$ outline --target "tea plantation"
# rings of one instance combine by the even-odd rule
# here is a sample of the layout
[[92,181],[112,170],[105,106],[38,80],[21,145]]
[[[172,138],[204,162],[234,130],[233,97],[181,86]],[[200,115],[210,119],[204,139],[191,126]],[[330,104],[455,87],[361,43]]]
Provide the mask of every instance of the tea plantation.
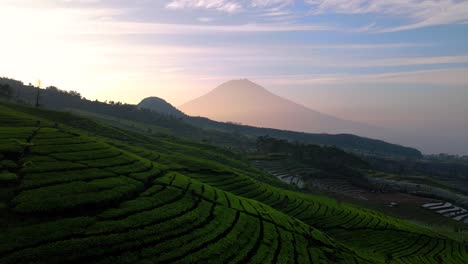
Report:
[[251,166],[242,156],[216,147],[185,141],[170,137],[152,137],[116,128],[65,113],[35,109],[19,105],[0,103],[0,263],[465,263],[468,258],[468,245],[453,234],[436,232],[431,229],[336,201],[325,197],[302,193],[274,178],[269,177]]

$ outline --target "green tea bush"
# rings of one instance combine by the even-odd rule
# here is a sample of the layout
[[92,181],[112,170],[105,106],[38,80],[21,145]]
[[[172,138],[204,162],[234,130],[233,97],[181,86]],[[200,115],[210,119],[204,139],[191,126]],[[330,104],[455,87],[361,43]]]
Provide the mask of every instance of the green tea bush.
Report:
[[12,169],[16,169],[18,166],[15,161],[9,160],[1,160],[0,163],[0,169],[10,170]]
[[90,228],[87,232],[90,234],[103,233],[122,232],[131,229],[142,227],[175,218],[177,216],[195,209],[197,205],[194,200],[190,197],[185,196],[176,202],[163,205],[163,206],[153,209],[136,213],[128,216],[122,219],[100,222]]
[[16,174],[6,171],[0,171],[0,184],[10,183],[14,182],[18,180],[18,176]]
[[136,180],[138,180],[145,183],[149,181],[147,180],[161,176],[162,172],[160,168],[153,164],[153,167],[150,169],[146,171],[142,172],[130,173],[128,176]]
[[24,149],[23,145],[16,143],[0,143],[0,152],[5,153],[21,153],[23,150]]
[[225,263],[236,254],[242,250],[249,238],[258,235],[253,231],[258,228],[258,220],[247,215],[243,214],[239,214],[239,217],[232,227],[227,229],[222,235],[217,241],[214,241],[205,247],[181,260],[181,263],[206,263],[210,261],[210,259],[216,259],[221,263]]
[[21,171],[26,174],[33,173],[51,172],[58,171],[65,171],[69,170],[84,169],[88,166],[78,163],[69,162],[63,161],[58,162],[54,161],[50,161],[52,162],[31,162],[27,164],[23,167]]
[[87,143],[91,143],[95,142],[95,141],[89,138],[81,137],[73,137],[67,138],[69,137],[65,138],[34,138],[33,143],[36,145],[40,146],[61,145],[70,145]]
[[21,190],[36,188],[49,185],[65,183],[77,181],[87,181],[97,179],[114,177],[118,175],[111,172],[94,168],[89,169],[75,170],[56,172],[50,172],[40,173],[26,174],[23,179],[20,186]]
[[127,165],[133,163],[137,161],[134,157],[126,155],[120,155],[112,157],[100,159],[86,160],[80,162],[84,163],[90,167],[100,168],[109,167],[113,167],[123,165]]
[[[264,235],[259,248],[257,252],[254,256],[250,261],[250,263],[254,264],[273,263],[274,257],[275,259],[276,251],[280,250],[278,242],[279,240],[278,234],[276,228],[276,226],[268,222],[264,222]],[[308,262],[303,262],[306,263]]]
[[[123,175],[129,174],[133,174],[143,172],[148,172],[152,167],[152,163],[148,161],[142,160],[137,160],[134,162],[132,162],[128,164],[119,166],[107,167],[106,170],[108,170],[118,174],[125,174]],[[141,174],[138,176],[142,176]]]
[[139,197],[133,200],[127,201],[120,204],[118,208],[106,210],[97,216],[100,219],[108,219],[121,218],[139,212],[146,211],[152,209],[175,202],[182,198],[183,194],[181,190],[172,187],[168,187],[155,193],[151,196],[143,197]]
[[23,159],[26,166],[30,163],[43,162],[54,162],[58,161],[54,158],[49,156],[35,155],[29,155],[23,158]]
[[107,149],[94,150],[82,151],[72,152],[58,153],[54,153],[50,154],[50,156],[56,158],[54,159],[69,161],[82,161],[102,159],[106,159],[116,157],[122,154],[123,153],[119,151],[111,148]]
[[179,250],[176,246],[185,243],[191,242],[184,239],[187,237],[184,235],[194,232],[199,229],[207,230],[208,233],[210,229],[205,225],[210,223],[213,206],[208,203],[202,203],[198,208],[174,219],[146,227],[145,228],[129,232],[129,239],[133,239],[141,242],[137,245],[128,243],[125,246],[135,249],[119,256],[114,255],[106,258],[98,263],[111,263],[112,260],[117,261],[121,259],[127,259],[136,255],[140,258],[139,262],[144,263],[148,261],[154,260],[157,256],[158,260],[163,260],[162,253],[168,253]]
[[[213,217],[208,219],[210,225],[203,225],[199,228],[195,228],[176,238],[170,240],[158,247],[147,248],[142,251],[142,257],[145,258],[159,256],[163,262],[172,262],[175,260],[194,252],[201,250],[208,245],[216,242],[216,240],[223,237],[225,232],[231,228],[234,224],[236,217],[235,211],[225,208],[216,206],[213,213]],[[210,216],[208,214],[210,208],[208,203],[201,203],[200,208],[204,207],[203,213],[197,210],[201,217],[194,216],[198,223]],[[184,227],[180,224],[180,228]],[[186,215],[190,216],[191,213]]]
[[142,189],[142,184],[136,181],[126,177],[116,177],[112,178],[99,179],[88,182],[81,182],[81,181],[62,184],[50,186],[24,191],[17,195],[12,201],[15,210],[22,213],[45,212],[57,212],[86,206],[95,208],[104,206],[114,202],[120,201],[125,198]]
[[39,133],[35,136],[35,140],[38,141],[49,139],[59,139],[74,138],[75,136],[71,134],[55,130],[49,131],[44,131],[44,128],[42,128]]
[[73,152],[91,150],[97,150],[106,149],[110,146],[106,144],[101,142],[93,142],[91,143],[76,144],[66,145],[52,145],[36,146],[32,146],[31,148],[31,152],[32,154],[43,155],[47,155],[53,153],[69,152]]
[[65,238],[70,236],[79,234],[85,231],[85,228],[91,225],[94,221],[94,219],[90,217],[78,217],[76,218],[68,218],[37,224],[21,227],[13,228],[2,233],[0,237],[0,255],[6,252],[25,247],[43,244],[47,242]]

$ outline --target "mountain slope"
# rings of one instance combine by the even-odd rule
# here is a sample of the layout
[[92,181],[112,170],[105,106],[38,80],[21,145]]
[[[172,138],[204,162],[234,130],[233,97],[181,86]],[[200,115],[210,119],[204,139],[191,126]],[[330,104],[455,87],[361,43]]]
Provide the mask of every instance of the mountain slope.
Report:
[[233,80],[222,84],[210,92],[179,107],[184,113],[194,116],[204,116],[219,121],[226,121],[238,122],[248,125],[304,132],[339,134],[346,133],[373,137],[375,138],[385,132],[378,128],[367,125],[341,119],[315,111],[306,107],[283,98],[272,93],[260,86],[248,80]]
[[149,109],[158,113],[171,116],[177,117],[181,117],[186,116],[182,112],[164,100],[158,97],[150,97],[143,99],[137,106],[140,108],[145,109]]

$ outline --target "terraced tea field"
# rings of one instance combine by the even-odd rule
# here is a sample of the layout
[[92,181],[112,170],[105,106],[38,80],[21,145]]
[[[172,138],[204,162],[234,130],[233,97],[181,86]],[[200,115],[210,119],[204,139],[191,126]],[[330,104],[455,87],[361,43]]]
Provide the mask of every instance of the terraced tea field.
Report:
[[[190,174],[189,176],[200,180],[224,190],[265,203],[312,226],[319,228],[339,241],[358,251],[363,251],[376,257],[385,259],[391,258],[397,263],[437,263],[437,255],[444,259],[449,257],[454,259],[453,263],[462,263],[466,256],[466,244],[459,244],[444,236],[433,232],[429,229],[411,224],[374,212],[356,208],[349,205],[340,204],[333,200],[322,197],[317,197],[273,188],[240,176],[226,175],[206,175]],[[421,250],[429,246],[439,250],[432,255]],[[453,253],[453,247],[457,247],[461,247]],[[246,189],[239,186],[250,186]],[[371,236],[372,240],[364,239]],[[424,237],[424,244],[420,242]]]
[[253,160],[252,164],[256,167],[280,179],[289,184],[293,184],[301,188],[305,187],[320,190],[325,192],[336,193],[342,195],[349,196],[361,199],[367,199],[364,194],[370,192],[344,179],[328,178],[321,176],[318,170],[308,166],[298,163],[291,159],[287,158],[282,159],[267,159]]
[[462,222],[468,224],[468,210],[465,209],[452,204],[453,203],[445,202],[437,202],[433,203],[427,203],[422,205],[422,207],[426,208],[433,211],[446,217],[452,218],[454,220]]
[[1,152],[0,211],[0,263],[385,263],[463,263],[468,258],[467,245],[453,234],[439,233],[433,230],[327,198],[298,192],[253,168],[235,154],[215,147],[189,143],[175,139],[149,137],[102,125],[97,130],[96,123],[54,112],[6,105],[0,105],[0,148]]
[[2,190],[13,190],[10,197],[3,197],[4,206],[1,213],[11,219],[1,228],[0,249],[0,263],[42,263],[97,262],[101,263],[146,261],[152,263],[246,263],[304,263],[332,259],[356,264],[359,258],[355,253],[335,243],[322,233],[303,223],[256,201],[243,198],[191,179],[181,174],[161,170],[157,162],[160,156],[149,150],[139,151],[136,155],[52,122],[36,122],[34,117],[10,118],[11,109],[2,109],[2,125],[0,132],[2,147],[2,164],[10,164],[8,173],[16,176],[2,182]]

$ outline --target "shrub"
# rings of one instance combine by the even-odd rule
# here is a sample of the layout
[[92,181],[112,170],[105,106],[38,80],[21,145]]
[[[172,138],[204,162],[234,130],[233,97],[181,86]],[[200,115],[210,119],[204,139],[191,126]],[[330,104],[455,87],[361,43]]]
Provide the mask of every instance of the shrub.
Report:
[[13,250],[16,248],[21,248],[38,244],[42,244],[46,242],[55,240],[83,232],[87,226],[91,225],[94,221],[94,219],[90,217],[78,217],[76,218],[67,218],[59,220],[46,222],[47,223],[36,224],[23,227],[12,228],[2,233],[0,237],[0,256],[2,252]]
[[108,149],[90,150],[73,152],[57,153],[53,153],[49,155],[59,160],[74,161],[79,161],[92,160],[103,159],[112,158],[118,156],[122,154],[122,152],[110,148]]
[[91,143],[74,144],[68,145],[51,145],[35,146],[31,147],[31,154],[47,155],[53,153],[69,152],[73,152],[89,150],[93,150],[106,149],[110,147],[106,144],[101,142],[95,142]]
[[119,207],[114,209],[110,209],[105,211],[98,216],[98,218],[107,219],[117,218],[122,217],[139,212],[157,208],[158,207],[177,201],[182,198],[183,192],[175,188],[168,187],[163,190],[156,193],[152,196],[146,197],[139,197],[133,200],[127,201],[119,205]]
[[118,176],[111,172],[99,169],[91,168],[92,169],[75,170],[59,172],[50,172],[29,174],[25,175],[20,185],[20,189],[28,189],[40,187],[48,185],[78,181],[84,181],[103,178],[108,178]]
[[122,165],[126,165],[134,162],[138,160],[130,156],[126,155],[120,155],[113,157],[100,159],[88,160],[82,161],[82,163],[86,164],[91,167],[101,168],[108,167],[112,167]]
[[[125,174],[144,172],[149,171],[152,165],[149,161],[139,160],[135,160],[137,161],[126,165],[111,167],[105,169],[108,170],[118,174],[122,174],[127,175]],[[141,176],[143,175],[138,175]]]
[[95,141],[93,140],[88,138],[80,137],[71,137],[67,138],[52,138],[38,139],[34,138],[33,143],[39,146],[52,145],[71,145],[76,144],[91,143]]
[[0,162],[0,169],[5,169],[9,170],[17,168],[18,166],[14,161],[10,160],[3,160],[1,161]]
[[62,171],[71,170],[82,169],[87,168],[85,165],[77,163],[69,162],[59,162],[54,161],[50,162],[33,162],[26,164],[22,170],[23,173],[33,173],[50,172],[64,170]]
[[0,152],[7,153],[21,153],[23,150],[23,146],[19,144],[15,143],[0,143]]
[[153,166],[150,170],[142,172],[133,173],[129,174],[129,177],[143,182],[147,182],[148,180],[149,179],[160,176],[161,174],[161,169],[160,169],[153,164]]
[[73,209],[85,206],[94,208],[108,205],[113,202],[119,201],[130,196],[130,195],[143,187],[143,185],[137,181],[126,177],[116,177],[112,178],[100,179],[89,182],[73,182],[24,191],[15,197],[12,201],[15,206],[14,209],[18,212],[26,213],[39,212],[56,212]]
[[3,183],[10,183],[18,180],[18,176],[16,174],[8,172],[9,171],[4,171],[0,172],[0,184]]

